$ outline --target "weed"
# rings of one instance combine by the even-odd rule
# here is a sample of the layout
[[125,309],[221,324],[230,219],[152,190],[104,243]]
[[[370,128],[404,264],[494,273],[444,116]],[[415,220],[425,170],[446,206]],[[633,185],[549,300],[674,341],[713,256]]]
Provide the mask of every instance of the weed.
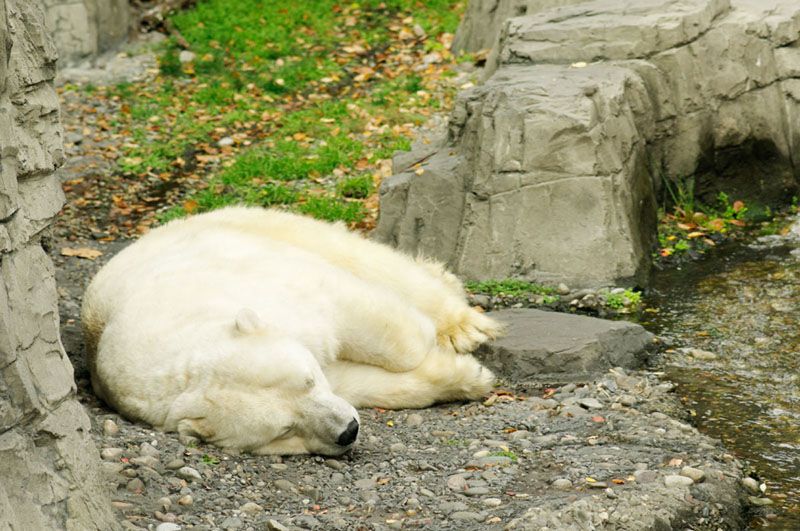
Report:
[[300,212],[309,215],[318,219],[330,221],[340,220],[350,224],[354,224],[360,221],[364,218],[365,214],[363,204],[356,202],[346,202],[339,199],[325,196],[310,196],[296,208]]
[[545,286],[521,280],[511,279],[503,280],[490,280],[478,282],[468,281],[465,285],[470,292],[484,293],[495,296],[499,295],[512,297],[516,297],[535,294],[536,295],[545,295],[553,296],[556,292],[555,288]]
[[203,454],[202,458],[202,462],[208,465],[214,466],[220,463],[220,459],[214,456],[207,454]]
[[620,293],[609,293],[605,296],[605,300],[608,307],[617,310],[622,310],[628,308],[635,308],[639,306],[641,301],[641,293],[630,289],[625,289],[625,291]]
[[496,451],[491,453],[490,455],[500,457],[506,457],[510,458],[512,462],[516,462],[518,460],[518,456],[512,451],[507,450],[503,451]]
[[360,176],[350,177],[338,183],[337,187],[337,191],[342,197],[362,199],[367,197],[372,193],[374,186],[371,176],[367,175],[362,175]]

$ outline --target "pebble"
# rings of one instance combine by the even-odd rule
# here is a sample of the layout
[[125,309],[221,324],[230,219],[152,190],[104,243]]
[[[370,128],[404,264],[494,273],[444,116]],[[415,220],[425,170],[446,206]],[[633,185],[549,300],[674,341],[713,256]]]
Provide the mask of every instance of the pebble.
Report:
[[163,513],[159,511],[155,511],[154,515],[156,519],[162,522],[168,522],[173,523],[177,522],[177,516],[173,513]]
[[475,487],[470,487],[466,489],[463,493],[468,496],[481,496],[489,494],[489,489],[485,487],[477,486]]
[[690,486],[695,482],[689,477],[680,475],[676,475],[672,474],[664,477],[664,483],[666,487],[673,487]]
[[757,495],[761,494],[758,481],[751,477],[746,477],[742,479],[742,485],[751,493]]
[[122,455],[124,451],[122,448],[103,448],[100,453],[102,459],[108,461],[114,461],[119,459]]
[[183,459],[174,459],[168,462],[165,466],[166,469],[171,470],[176,470],[181,468],[185,466],[185,463]]
[[185,466],[177,470],[177,476],[184,480],[191,481],[201,481],[202,477],[200,473],[195,469],[191,467]]
[[603,404],[598,400],[594,398],[584,398],[579,400],[579,405],[584,408],[589,409],[599,409],[603,408]]
[[172,504],[171,498],[167,497],[163,497],[158,499],[158,506],[162,509],[166,511],[167,509],[168,511]]
[[375,481],[370,478],[358,479],[354,484],[356,488],[363,489],[372,489],[375,485]]
[[239,518],[230,516],[224,519],[220,524],[220,528],[225,529],[236,529],[241,528],[244,524]]
[[748,499],[751,504],[758,506],[766,506],[773,505],[773,500],[769,498],[763,498],[759,497],[749,496]]
[[195,60],[196,56],[196,54],[188,50],[182,50],[179,54],[179,61],[182,63],[189,63]]
[[285,526],[279,522],[273,519],[268,520],[266,525],[266,529],[270,531],[289,531],[289,528]]
[[406,420],[406,424],[411,427],[415,427],[421,425],[424,420],[421,414],[413,413],[409,414]]
[[106,419],[103,423],[103,433],[107,436],[116,436],[119,432],[119,428],[117,424],[111,419]]
[[608,488],[608,486],[607,482],[603,481],[597,481],[593,482],[587,482],[587,483],[590,488],[600,489],[604,489]]
[[179,531],[183,528],[179,525],[174,523],[168,522],[164,522],[155,527],[155,531]]
[[407,448],[405,444],[401,443],[393,443],[389,448],[391,452],[396,453],[402,453],[406,452]]
[[256,503],[252,502],[248,502],[240,507],[240,511],[245,512],[243,513],[253,514],[261,512],[264,510],[262,506]]
[[279,490],[287,492],[295,491],[295,487],[293,483],[287,480],[283,479],[278,479],[273,482],[274,487]]
[[187,494],[183,496],[177,500],[177,503],[182,506],[189,506],[193,505],[193,498],[192,496]]
[[483,505],[485,505],[488,507],[497,507],[501,505],[502,504],[502,500],[498,498],[487,498],[483,500],[482,501]]
[[159,460],[155,457],[149,456],[142,456],[136,457],[131,459],[130,462],[138,466],[146,466],[151,468],[155,468],[159,464]]
[[711,361],[717,359],[717,355],[711,352],[699,349],[690,348],[685,350],[686,354],[698,360],[705,361]]
[[269,465],[273,470],[282,471],[284,471],[288,469],[288,465],[281,463],[273,463]]
[[222,138],[217,142],[218,146],[223,147],[232,146],[234,143],[234,138],[230,137],[227,136]]
[[564,283],[559,283],[557,287],[557,290],[558,294],[563,295],[568,295],[570,292],[570,288]]
[[447,478],[447,485],[450,489],[458,492],[462,492],[467,489],[467,482],[463,475],[454,475]]
[[623,405],[623,406],[630,407],[634,406],[638,401],[636,397],[632,395],[628,394],[627,394],[620,396],[619,403]]
[[651,483],[657,479],[657,472],[650,470],[638,470],[633,473],[635,479],[637,483],[644,484]]
[[160,452],[154,447],[150,443],[145,442],[140,445],[139,453],[141,457],[142,456],[160,457]]
[[339,471],[345,468],[345,466],[342,462],[335,459],[326,459],[324,463],[327,466],[332,469]]
[[127,483],[126,488],[127,491],[136,494],[140,494],[144,492],[145,488],[144,482],[138,478],[133,478]]
[[705,474],[702,470],[692,467],[686,466],[681,469],[680,475],[690,478],[696,483],[699,483],[705,480]]
[[573,485],[570,479],[560,478],[553,481],[552,486],[557,489],[562,490],[567,490],[571,489]]
[[478,513],[467,511],[459,511],[451,514],[450,518],[457,521],[479,521],[483,520],[483,516]]

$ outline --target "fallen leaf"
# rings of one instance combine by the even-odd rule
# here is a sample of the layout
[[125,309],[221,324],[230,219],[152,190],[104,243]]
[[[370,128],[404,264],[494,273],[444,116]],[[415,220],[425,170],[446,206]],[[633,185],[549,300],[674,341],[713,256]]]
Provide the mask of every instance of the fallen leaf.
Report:
[[733,202],[732,208],[734,212],[738,212],[742,210],[745,206],[744,202],[740,200],[738,200]]
[[625,484],[625,481],[621,479],[615,478],[611,480],[613,484],[621,485]]
[[595,416],[591,417],[591,419],[593,422],[600,423],[605,422],[605,418],[602,416]]
[[65,256],[82,258],[92,260],[94,260],[103,254],[102,252],[96,249],[88,248],[85,247],[81,248],[62,248],[60,252],[61,255]]
[[700,237],[705,236],[705,233],[699,231],[695,231],[687,234],[687,238],[692,239],[694,239]]
[[681,466],[682,462],[684,461],[680,458],[674,458],[669,461],[668,466],[674,467]]

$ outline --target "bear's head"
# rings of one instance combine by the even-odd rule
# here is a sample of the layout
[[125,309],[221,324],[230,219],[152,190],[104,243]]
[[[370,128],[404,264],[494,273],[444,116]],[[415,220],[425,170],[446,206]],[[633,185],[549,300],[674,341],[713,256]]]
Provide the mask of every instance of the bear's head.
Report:
[[348,402],[334,394],[316,358],[304,345],[293,339],[284,337],[264,324],[252,310],[244,309],[237,315],[232,350],[221,354],[204,395],[201,417],[188,424],[184,422],[182,431],[188,431],[218,446],[261,454],[288,454],[311,453],[329,455],[343,454],[356,442],[359,426],[359,414]]

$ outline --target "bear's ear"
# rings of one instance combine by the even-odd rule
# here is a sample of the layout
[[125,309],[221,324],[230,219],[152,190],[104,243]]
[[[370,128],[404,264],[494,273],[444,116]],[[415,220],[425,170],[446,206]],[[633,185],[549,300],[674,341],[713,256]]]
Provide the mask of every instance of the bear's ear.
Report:
[[265,324],[256,313],[256,312],[249,308],[242,308],[237,314],[235,322],[236,329],[243,334],[251,334],[266,328]]

